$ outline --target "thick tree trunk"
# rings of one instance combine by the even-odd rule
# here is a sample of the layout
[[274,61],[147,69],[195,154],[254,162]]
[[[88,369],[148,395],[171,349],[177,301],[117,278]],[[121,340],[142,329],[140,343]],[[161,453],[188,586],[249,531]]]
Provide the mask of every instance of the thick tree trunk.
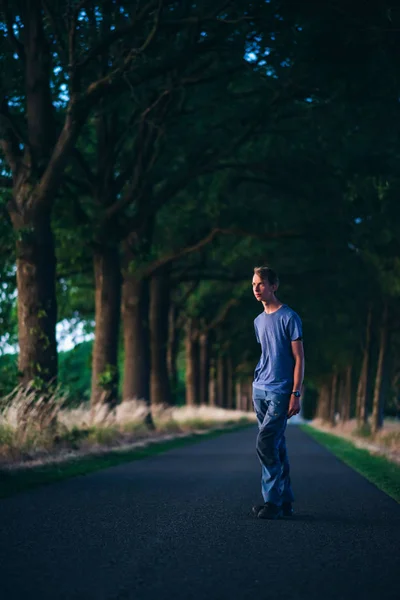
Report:
[[38,386],[51,382],[55,382],[57,375],[57,354],[56,331],[57,309],[55,281],[56,263],[50,213],[41,213],[30,218],[19,215],[10,214],[16,231],[17,283],[18,297],[18,335],[20,351],[18,365],[21,383],[26,386],[33,382]]
[[122,291],[122,313],[125,357],[124,368],[123,400],[142,399],[150,404],[150,360],[148,319],[149,309],[149,285],[148,280],[135,279],[132,275],[127,275],[124,280]]
[[[14,180],[13,199],[8,206],[16,237],[18,309],[19,368],[21,382],[25,387],[33,381],[38,388],[57,379],[57,359],[56,328],[57,310],[55,284],[56,263],[53,236],[51,228],[51,201],[46,204],[47,209],[39,208],[38,198],[42,201],[40,179],[52,153],[55,132],[54,127],[50,82],[51,55],[44,32],[41,5],[34,2],[24,2],[20,9],[24,28],[23,40],[25,55],[24,61],[26,104],[26,132],[28,141],[22,151],[21,140],[7,118],[3,118],[4,148]],[[8,106],[5,97],[4,105]]]
[[185,377],[186,383],[186,404],[189,406],[193,406],[199,404],[199,352],[198,333],[193,319],[188,319],[186,324],[185,333],[185,349],[186,371]]
[[168,337],[167,360],[168,369],[171,391],[172,396],[176,401],[176,396],[178,388],[178,376],[177,361],[179,346],[179,337],[177,327],[177,307],[172,303],[170,306],[168,320]]
[[95,281],[95,336],[92,359],[92,378],[91,405],[106,404],[112,407],[116,405],[118,398],[118,383],[119,379],[118,364],[118,344],[120,323],[121,297],[121,278],[119,252],[117,247],[104,245],[96,248],[93,258]]
[[384,401],[383,384],[388,342],[388,307],[386,302],[384,308],[380,331],[380,343],[378,361],[375,383],[373,402],[372,420],[371,425],[373,434],[383,427],[383,413]]
[[200,404],[205,405],[209,405],[209,395],[210,373],[210,341],[208,333],[201,333],[199,337],[200,364],[199,365],[200,371],[199,376],[199,380]]
[[168,332],[168,323],[170,299],[170,285],[168,272],[165,270],[156,274],[151,278],[150,287],[150,338],[151,360],[150,396],[152,404],[161,404],[169,406],[172,402],[170,385],[167,362]]
[[360,373],[357,391],[357,398],[356,402],[357,406],[357,420],[360,425],[367,423],[368,419],[367,400],[368,402],[369,368],[370,347],[371,337],[372,308],[370,308],[368,312],[367,318],[365,342],[361,371]]

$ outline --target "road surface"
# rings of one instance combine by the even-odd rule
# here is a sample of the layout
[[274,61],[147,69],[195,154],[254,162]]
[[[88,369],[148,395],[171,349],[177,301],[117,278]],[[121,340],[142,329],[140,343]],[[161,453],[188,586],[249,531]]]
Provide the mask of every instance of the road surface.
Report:
[[251,505],[260,501],[260,471],[255,452],[256,431],[253,427],[150,458],[40,488],[0,501],[0,600],[38,599],[131,600],[290,600],[399,599],[400,505],[342,463],[294,425],[288,428],[288,443],[296,502],[295,517],[272,522],[255,519],[251,514]]

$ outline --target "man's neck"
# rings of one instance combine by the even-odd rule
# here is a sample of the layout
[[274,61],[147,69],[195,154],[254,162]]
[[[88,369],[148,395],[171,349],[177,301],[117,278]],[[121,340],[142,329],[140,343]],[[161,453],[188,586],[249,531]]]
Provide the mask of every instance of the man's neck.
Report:
[[266,314],[271,314],[275,312],[280,309],[283,304],[280,300],[275,297],[271,301],[267,302],[263,302],[264,308],[264,312],[268,313]]

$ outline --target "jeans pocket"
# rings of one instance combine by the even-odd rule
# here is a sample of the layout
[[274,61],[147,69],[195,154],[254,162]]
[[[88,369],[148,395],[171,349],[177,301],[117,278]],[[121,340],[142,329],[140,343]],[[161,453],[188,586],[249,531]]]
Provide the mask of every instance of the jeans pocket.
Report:
[[290,399],[290,395],[284,394],[286,395],[280,394],[275,394],[268,398],[269,402],[268,411],[271,416],[278,417],[283,417],[287,416],[289,405]]

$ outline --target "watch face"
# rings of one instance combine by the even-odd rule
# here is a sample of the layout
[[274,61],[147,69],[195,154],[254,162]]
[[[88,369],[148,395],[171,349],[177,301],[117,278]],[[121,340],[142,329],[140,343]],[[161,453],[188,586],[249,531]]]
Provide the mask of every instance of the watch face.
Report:
[[293,393],[295,396],[296,397],[300,397],[300,392],[296,391],[297,392],[293,392]]

